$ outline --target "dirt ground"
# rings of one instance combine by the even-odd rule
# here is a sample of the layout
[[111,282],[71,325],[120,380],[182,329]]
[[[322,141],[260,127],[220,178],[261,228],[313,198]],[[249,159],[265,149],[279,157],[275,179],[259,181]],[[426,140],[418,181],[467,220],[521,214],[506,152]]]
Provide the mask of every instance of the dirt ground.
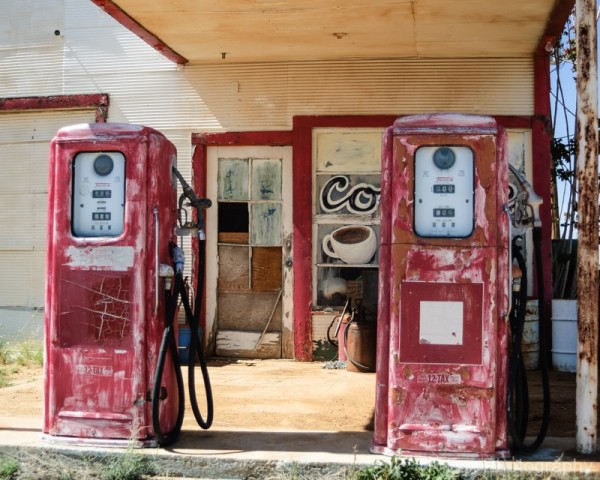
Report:
[[[325,369],[322,362],[305,363],[282,360],[249,360],[231,361],[216,360],[208,362],[215,407],[213,428],[221,430],[229,429],[252,430],[293,430],[358,431],[364,430],[370,422],[374,403],[375,375],[371,373],[356,373],[338,369]],[[41,368],[18,367],[18,372],[11,374],[11,386],[0,388],[0,417],[40,417],[40,427],[43,401],[43,372]],[[186,389],[186,410],[183,428],[198,429],[188,401]],[[198,383],[197,393],[199,400],[205,398],[202,384]],[[197,382],[202,381],[199,367],[196,374]]]
[[[304,363],[281,360],[250,360],[236,361],[212,360],[209,365],[215,408],[213,428],[221,430],[258,430],[358,431],[371,429],[375,386],[375,373],[358,373],[337,369],[326,369],[323,362]],[[10,374],[11,386],[0,388],[0,414],[5,417],[40,417],[40,427],[43,398],[43,373],[41,368],[15,367],[16,371]],[[550,371],[551,401],[551,415],[548,436],[575,437],[575,374]],[[530,427],[528,434],[535,435],[539,427],[542,400],[540,375],[538,371],[528,372],[530,387]],[[188,401],[184,424],[184,429],[197,429]],[[198,389],[199,398],[204,393]],[[197,377],[202,378],[198,369]],[[5,367],[8,371],[14,367]]]

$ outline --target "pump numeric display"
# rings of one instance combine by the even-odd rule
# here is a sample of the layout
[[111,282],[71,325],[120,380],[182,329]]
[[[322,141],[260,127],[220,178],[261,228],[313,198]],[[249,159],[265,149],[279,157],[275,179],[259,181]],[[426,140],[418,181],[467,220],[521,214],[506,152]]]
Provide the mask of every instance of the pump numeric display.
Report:
[[438,194],[454,194],[456,190],[455,189],[455,185],[451,184],[435,184],[437,185],[433,185],[433,193]]
[[112,196],[112,191],[110,190],[93,190],[92,193],[92,198],[96,199],[107,198],[111,198]]
[[436,218],[451,218],[455,216],[455,209],[453,208],[437,208],[433,210],[433,216]]

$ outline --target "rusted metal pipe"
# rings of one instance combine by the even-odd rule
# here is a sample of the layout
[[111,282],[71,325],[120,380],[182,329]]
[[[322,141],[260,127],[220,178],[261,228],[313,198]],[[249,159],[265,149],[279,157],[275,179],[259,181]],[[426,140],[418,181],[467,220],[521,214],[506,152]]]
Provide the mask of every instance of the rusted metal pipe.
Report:
[[577,277],[578,299],[578,349],[576,403],[576,448],[579,453],[590,454],[595,453],[597,440],[598,340],[598,221],[599,217],[598,198],[598,95],[596,5],[596,0],[576,0],[577,53],[577,117],[576,133],[577,155],[577,175],[580,188],[579,194],[578,229],[578,273]]

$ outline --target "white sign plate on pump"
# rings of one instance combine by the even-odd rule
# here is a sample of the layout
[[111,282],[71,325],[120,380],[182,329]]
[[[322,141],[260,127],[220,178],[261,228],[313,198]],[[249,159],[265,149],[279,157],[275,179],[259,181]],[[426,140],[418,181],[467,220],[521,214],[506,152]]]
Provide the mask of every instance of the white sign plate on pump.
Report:
[[81,152],[76,155],[73,162],[72,219],[72,227],[73,235],[79,237],[112,237],[120,235],[123,231],[124,227],[125,193],[125,156],[119,152]]
[[472,234],[474,227],[474,158],[473,151],[467,146],[424,146],[417,149],[415,155],[414,206],[414,229],[416,234],[423,237],[465,238]]

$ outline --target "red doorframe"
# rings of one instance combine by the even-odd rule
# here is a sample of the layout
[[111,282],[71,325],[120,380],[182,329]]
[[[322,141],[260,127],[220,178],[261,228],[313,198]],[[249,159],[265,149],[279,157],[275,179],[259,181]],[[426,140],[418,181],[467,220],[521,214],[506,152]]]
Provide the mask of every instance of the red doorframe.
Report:
[[[194,191],[201,197],[205,197],[207,190],[207,148],[210,146],[292,146],[292,132],[288,131],[261,131],[259,132],[235,132],[213,133],[198,133],[192,134],[192,144],[194,147],[192,158],[192,182]],[[192,243],[192,256],[198,251],[198,239],[193,236]],[[206,328],[206,322],[205,311],[201,311],[201,327],[205,332]],[[193,257],[191,265],[196,266],[196,261]],[[196,279],[196,272],[192,272],[192,278]],[[204,335],[205,342],[209,335]],[[205,297],[206,291],[201,293]],[[197,290],[197,285],[192,286]],[[296,331],[295,324],[294,331]]]

